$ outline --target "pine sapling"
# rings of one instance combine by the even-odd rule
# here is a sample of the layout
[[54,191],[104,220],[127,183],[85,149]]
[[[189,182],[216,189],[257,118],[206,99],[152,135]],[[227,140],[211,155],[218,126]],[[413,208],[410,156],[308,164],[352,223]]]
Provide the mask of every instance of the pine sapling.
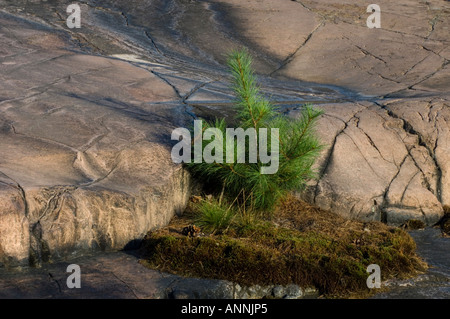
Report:
[[[284,196],[291,191],[304,189],[307,181],[316,176],[312,167],[322,148],[321,144],[314,131],[314,126],[322,112],[310,105],[304,106],[298,119],[291,118],[276,112],[271,102],[261,94],[251,67],[252,60],[246,50],[231,52],[228,62],[233,81],[233,88],[236,98],[234,106],[236,110],[240,128],[246,130],[250,128],[254,130],[255,134],[249,134],[244,143],[232,140],[231,145],[229,139],[219,137],[227,137],[227,124],[224,119],[218,119],[213,123],[203,122],[203,133],[209,128],[218,129],[222,134],[215,135],[214,146],[216,154],[220,154],[221,161],[194,163],[187,164],[193,174],[209,182],[218,183],[230,197],[237,196],[242,193],[251,194],[253,207],[260,210],[269,210]],[[264,169],[267,165],[267,161],[262,161],[261,149],[271,150],[271,155],[276,155],[278,160],[278,168],[276,172],[269,174],[264,174]],[[202,139],[203,151],[211,152],[211,140]],[[234,159],[227,158],[227,148],[233,148]],[[255,162],[249,162],[250,157],[256,149],[257,154]],[[238,157],[239,151],[245,150],[245,161]]]

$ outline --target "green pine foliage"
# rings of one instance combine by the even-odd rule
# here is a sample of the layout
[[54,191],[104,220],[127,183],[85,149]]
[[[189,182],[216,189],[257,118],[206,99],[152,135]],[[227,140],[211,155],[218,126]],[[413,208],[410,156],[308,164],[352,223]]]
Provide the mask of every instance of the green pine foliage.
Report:
[[[236,97],[235,107],[238,114],[239,126],[245,130],[252,127],[257,131],[256,142],[259,143],[259,128],[267,128],[267,140],[269,153],[271,149],[271,128],[279,128],[279,167],[277,172],[273,174],[261,174],[261,168],[269,165],[261,162],[259,155],[257,163],[249,163],[249,138],[246,138],[245,145],[240,145],[234,140],[234,163],[226,163],[226,132],[227,124],[224,119],[218,119],[213,123],[203,122],[203,132],[209,128],[218,128],[223,134],[223,140],[213,141],[223,148],[223,163],[205,163],[191,163],[187,164],[193,174],[209,182],[221,184],[230,198],[245,194],[251,199],[253,208],[264,210],[270,210],[278,201],[290,191],[302,189],[308,180],[315,176],[312,166],[320,151],[322,146],[314,131],[314,125],[322,112],[307,104],[297,120],[277,113],[270,101],[261,94],[251,67],[252,60],[246,50],[232,52],[229,57],[228,63],[233,79],[233,87]],[[246,158],[245,163],[237,162],[237,148],[245,146]],[[211,148],[211,140],[203,140],[203,151],[207,147]]]

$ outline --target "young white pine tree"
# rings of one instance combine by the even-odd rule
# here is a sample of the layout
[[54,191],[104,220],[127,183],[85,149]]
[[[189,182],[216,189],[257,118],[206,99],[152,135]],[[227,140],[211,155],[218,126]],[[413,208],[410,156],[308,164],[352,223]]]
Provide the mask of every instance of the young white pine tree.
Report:
[[[307,181],[315,176],[312,166],[323,147],[315,134],[314,125],[322,112],[308,104],[304,107],[298,119],[290,118],[276,112],[270,102],[261,94],[251,67],[252,61],[246,50],[232,52],[229,57],[228,63],[233,79],[233,87],[236,97],[235,107],[238,115],[239,125],[242,129],[253,128],[257,131],[256,143],[260,143],[259,128],[267,128],[268,135],[267,140],[267,149],[271,151],[271,138],[270,133],[272,128],[277,128],[279,133],[279,164],[278,171],[273,174],[261,174],[261,167],[267,166],[259,160],[255,163],[237,163],[236,157],[234,163],[226,162],[226,141],[222,140],[224,158],[222,163],[191,163],[187,164],[193,174],[208,182],[220,183],[228,196],[232,198],[244,194],[254,208],[262,210],[269,210],[287,193],[294,190],[300,190],[305,186]],[[204,122],[203,131],[211,127],[218,128],[226,136],[226,123],[224,119],[218,119],[213,123]],[[236,140],[234,146],[236,155],[238,146]],[[249,151],[248,139],[244,150]],[[207,146],[210,141],[203,141],[203,147]],[[245,158],[249,158],[248,153]]]

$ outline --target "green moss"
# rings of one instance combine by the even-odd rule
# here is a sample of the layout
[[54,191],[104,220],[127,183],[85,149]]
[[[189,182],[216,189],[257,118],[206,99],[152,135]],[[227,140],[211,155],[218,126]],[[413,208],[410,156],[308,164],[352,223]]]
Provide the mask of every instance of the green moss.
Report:
[[446,205],[442,208],[444,208],[444,215],[440,221],[437,224],[440,226],[444,236],[450,236],[450,206]]
[[[198,221],[205,210],[198,210],[199,204],[190,210],[187,219],[174,221],[169,227],[147,234],[142,247],[146,266],[181,275],[229,280],[244,285],[288,284],[294,283],[304,287],[316,287],[322,293],[328,296],[344,296],[356,293],[366,295],[370,292],[366,285],[368,274],[366,270],[369,264],[378,264],[382,270],[382,281],[393,277],[406,278],[425,268],[424,264],[415,254],[416,245],[404,229],[390,227],[378,222],[366,223],[346,220],[335,214],[317,209],[295,199],[291,198],[281,204],[275,212],[266,219],[252,211],[237,210],[233,211],[233,218],[226,222],[226,229],[221,225],[221,231],[215,231],[202,237],[187,237],[169,230],[175,228],[182,229],[184,225]],[[218,209],[217,215],[221,216],[229,205],[222,206],[213,201],[206,211]],[[214,217],[209,225],[215,225]]]
[[403,225],[405,229],[414,230],[418,229],[422,229],[426,227],[425,223],[423,221],[415,219],[410,219]]
[[365,282],[368,276],[366,269],[369,264],[375,263],[381,266],[383,280],[395,275],[407,275],[416,270],[419,264],[414,253],[415,243],[404,230],[397,229],[391,232],[385,231],[365,235],[363,244],[355,244],[355,240],[361,238],[364,232],[350,232],[344,240],[337,240],[326,234],[313,231],[304,232],[293,229],[278,227],[269,222],[262,222],[256,225],[235,230],[234,237],[226,235],[191,238],[169,235],[163,232],[154,232],[147,235],[143,247],[147,264],[151,267],[178,274],[230,280],[242,285],[265,284],[284,284],[295,283],[305,287],[313,286],[319,289],[322,293],[330,295],[360,291],[369,292]]

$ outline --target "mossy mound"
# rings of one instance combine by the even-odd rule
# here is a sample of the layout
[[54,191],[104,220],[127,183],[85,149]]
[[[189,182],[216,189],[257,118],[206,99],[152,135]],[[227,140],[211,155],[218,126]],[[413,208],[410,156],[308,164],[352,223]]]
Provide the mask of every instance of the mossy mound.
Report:
[[334,214],[310,206],[294,198],[290,198],[279,206],[270,220],[262,220],[246,225],[238,224],[231,227],[224,234],[195,237],[184,236],[176,230],[192,221],[186,217],[176,219],[168,228],[148,233],[141,248],[145,257],[144,265],[180,275],[230,280],[242,285],[297,284],[303,287],[315,287],[324,295],[340,295],[359,292],[368,293],[366,282],[368,275],[366,271],[368,265],[376,264],[380,265],[382,281],[392,277],[405,278],[425,269],[424,263],[415,254],[416,245],[411,237],[402,229],[390,227],[378,222],[365,223],[347,220]]

